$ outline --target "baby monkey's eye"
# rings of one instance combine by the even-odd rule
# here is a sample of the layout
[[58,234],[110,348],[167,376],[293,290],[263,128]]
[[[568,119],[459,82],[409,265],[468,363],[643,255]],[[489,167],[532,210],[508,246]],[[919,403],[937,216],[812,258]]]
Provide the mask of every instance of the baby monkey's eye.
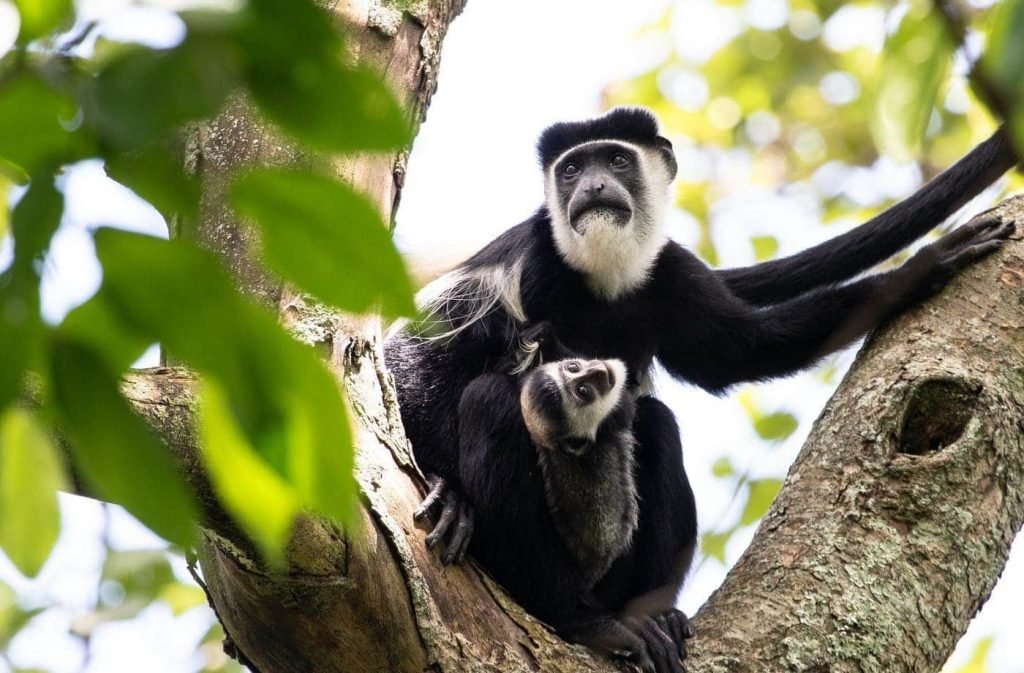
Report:
[[566,364],[565,369],[571,373],[578,373],[580,370],[580,364],[574,361]]
[[625,155],[620,153],[617,153],[612,157],[611,162],[611,167],[620,169],[625,168],[629,166],[629,161]]
[[584,384],[580,384],[576,389],[577,394],[584,399],[590,399],[592,395],[591,389],[588,385]]
[[574,177],[580,173],[580,168],[576,164],[572,163],[568,163],[563,167],[562,172],[563,176],[568,178]]

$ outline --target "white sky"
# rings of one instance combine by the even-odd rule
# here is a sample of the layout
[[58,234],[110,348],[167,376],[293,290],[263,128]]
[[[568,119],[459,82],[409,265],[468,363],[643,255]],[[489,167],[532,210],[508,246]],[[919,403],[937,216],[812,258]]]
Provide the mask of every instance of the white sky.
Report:
[[[600,90],[613,79],[634,74],[653,64],[666,47],[663,38],[638,42],[632,33],[664,4],[659,0],[516,0],[471,0],[445,40],[439,87],[411,156],[398,222],[397,240],[404,251],[433,254],[446,247],[466,252],[529,216],[541,202],[542,188],[533,146],[540,131],[554,121],[599,114]],[[758,387],[755,398],[767,410],[786,409],[802,420],[800,430],[786,442],[768,449],[755,435],[747,417],[734,400],[716,398],[661,377],[660,394],[677,413],[683,433],[686,466],[696,493],[701,526],[715,529],[737,516],[728,486],[710,477],[710,464],[723,455],[754,476],[781,476],[791,461],[829,393],[829,388],[807,375]],[[81,670],[81,649],[72,639],[61,636],[76,613],[92,603],[99,560],[98,536],[103,524],[98,505],[68,496],[64,502],[65,530],[60,546],[38,580],[26,583],[0,556],[0,577],[36,601],[54,597],[67,606],[48,615],[11,645],[8,654],[21,667],[39,666],[62,672]],[[65,181],[70,211],[48,264],[43,309],[55,321],[95,291],[100,278],[85,228],[110,223],[156,233],[164,229],[157,213],[106,178],[95,161],[71,172]],[[194,611],[176,619],[158,605],[134,622],[100,628],[94,639],[88,672],[198,670],[193,646],[209,624],[209,612]],[[796,194],[786,197],[756,189],[717,210],[716,245],[728,265],[749,262],[749,233],[763,229],[779,236],[783,251],[803,247],[835,232],[816,228],[816,214]],[[980,636],[996,635],[990,659],[994,673],[1024,672],[1024,645],[1016,636],[1017,600],[1024,595],[1024,553],[1013,556],[995,593],[962,642],[955,659],[964,659]],[[733,21],[709,0],[687,2],[685,20],[674,34],[694,60],[710,52],[735,29]],[[118,36],[149,34],[156,42],[173,40],[178,24],[167,14],[133,8],[127,0],[88,0],[84,3],[94,15],[113,16]],[[725,572],[711,561],[690,577],[680,602],[691,613],[720,582]],[[843,173],[840,178],[858,180],[867,190],[886,190],[899,170],[884,162],[873,169]],[[121,546],[155,543],[126,517],[116,514],[109,534]],[[751,0],[743,10],[770,24],[787,8],[782,0]],[[694,223],[676,214],[670,222],[672,235],[685,244],[695,241]],[[753,531],[738,534],[727,549],[730,560],[736,560]],[[3,46],[3,4],[0,0],[0,50]],[[869,24],[878,18],[872,15],[850,20]],[[846,33],[864,35],[859,24]],[[844,365],[853,357],[849,352],[838,359]],[[915,180],[900,178],[908,190]]]

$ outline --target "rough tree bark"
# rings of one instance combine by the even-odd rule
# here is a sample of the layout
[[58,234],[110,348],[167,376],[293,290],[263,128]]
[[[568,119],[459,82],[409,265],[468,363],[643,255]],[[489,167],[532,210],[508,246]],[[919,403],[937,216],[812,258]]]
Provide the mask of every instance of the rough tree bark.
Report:
[[[937,671],[992,588],[1024,516],[1024,451],[1024,244],[1015,241],[1003,252],[967,271],[935,300],[892,323],[871,340],[818,422],[751,545],[727,580],[697,615],[689,671]],[[209,195],[197,233],[237,275],[240,285],[264,302],[274,302],[300,339],[321,345],[348,392],[356,421],[362,529],[349,535],[312,516],[301,520],[289,550],[289,572],[272,575],[260,567],[219,509],[196,459],[191,376],[178,369],[159,369],[130,376],[125,393],[165,436],[207,506],[201,561],[211,603],[228,632],[230,651],[260,673],[347,671],[612,671],[616,666],[559,640],[515,605],[473,564],[446,569],[424,548],[425,531],[413,526],[412,513],[423,493],[399,419],[392,383],[383,366],[377,321],[338,317],[282,288],[253,262],[251,234],[231,220],[219,199],[225,174],[242,161],[294,160],[286,148],[252,121],[241,99],[192,140],[188,163],[203,176]],[[465,0],[424,0],[414,5],[367,0],[334,8],[349,27],[352,57],[379,66],[418,122],[435,87],[441,39]],[[404,154],[338,161],[337,171],[373,197],[387,216],[395,209],[404,175]],[[1024,226],[1024,199],[1005,203],[1004,212]]]

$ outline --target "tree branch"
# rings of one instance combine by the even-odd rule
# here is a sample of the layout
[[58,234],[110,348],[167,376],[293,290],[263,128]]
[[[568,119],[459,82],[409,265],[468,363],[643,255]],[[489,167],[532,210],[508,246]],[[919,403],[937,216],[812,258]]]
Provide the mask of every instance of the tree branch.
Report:
[[[871,338],[818,421],[749,548],[696,618],[691,671],[938,671],[994,586],[1024,519],[1024,316],[1024,243],[1010,241],[1006,250],[963,272],[939,297],[893,321]],[[1024,198],[1017,196],[996,209],[1004,217],[1024,224]]]

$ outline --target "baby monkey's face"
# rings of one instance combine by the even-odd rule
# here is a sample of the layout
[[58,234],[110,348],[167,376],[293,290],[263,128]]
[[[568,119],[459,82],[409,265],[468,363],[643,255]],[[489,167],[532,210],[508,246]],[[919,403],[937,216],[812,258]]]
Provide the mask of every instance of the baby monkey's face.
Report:
[[626,377],[626,367],[620,360],[604,360],[566,359],[545,364],[532,371],[523,381],[520,399],[524,420],[534,442],[543,447],[578,456],[585,454],[594,442],[601,424],[621,404]]

